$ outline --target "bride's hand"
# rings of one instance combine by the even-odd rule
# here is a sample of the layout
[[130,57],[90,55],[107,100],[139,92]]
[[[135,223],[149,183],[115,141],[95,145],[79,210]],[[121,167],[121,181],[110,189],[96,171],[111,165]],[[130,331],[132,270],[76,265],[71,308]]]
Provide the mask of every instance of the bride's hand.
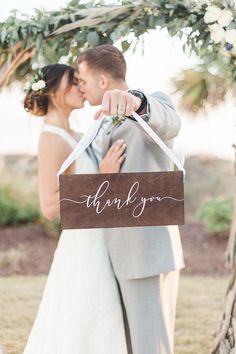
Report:
[[126,150],[126,145],[123,140],[117,140],[110,148],[103,159],[101,161],[99,165],[99,169],[100,173],[116,173],[120,172],[120,167],[126,156],[126,154],[124,154],[125,148]]

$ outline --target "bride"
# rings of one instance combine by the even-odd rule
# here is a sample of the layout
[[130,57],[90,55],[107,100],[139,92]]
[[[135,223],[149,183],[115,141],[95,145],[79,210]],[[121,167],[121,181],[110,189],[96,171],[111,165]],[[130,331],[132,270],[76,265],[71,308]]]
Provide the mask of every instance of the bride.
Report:
[[[127,353],[122,311],[118,289],[111,267],[103,236],[102,229],[88,229],[84,230],[64,230],[61,235],[56,249],[39,308],[23,354],[123,354]],[[69,127],[69,115],[73,109],[82,108],[84,104],[84,100],[78,88],[78,81],[73,68],[60,64],[45,66],[32,80],[28,87],[24,102],[24,106],[26,110],[37,116],[46,116],[39,142],[38,155],[38,174],[40,203],[42,212],[45,217],[52,220],[59,216],[59,195],[57,177],[57,173],[63,162],[75,147],[81,135],[76,135]],[[110,149],[100,164],[100,173],[119,172],[122,163],[125,158],[125,146],[122,141],[117,141]],[[96,173],[96,167],[86,151],[69,169],[65,173]]]

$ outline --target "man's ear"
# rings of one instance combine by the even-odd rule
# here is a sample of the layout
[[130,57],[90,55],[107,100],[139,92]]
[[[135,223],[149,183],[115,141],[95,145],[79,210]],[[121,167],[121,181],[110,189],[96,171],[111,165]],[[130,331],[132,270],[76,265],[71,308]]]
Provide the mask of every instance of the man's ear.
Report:
[[106,76],[103,74],[101,74],[99,80],[100,88],[103,90],[107,90],[108,86],[108,80],[107,76]]

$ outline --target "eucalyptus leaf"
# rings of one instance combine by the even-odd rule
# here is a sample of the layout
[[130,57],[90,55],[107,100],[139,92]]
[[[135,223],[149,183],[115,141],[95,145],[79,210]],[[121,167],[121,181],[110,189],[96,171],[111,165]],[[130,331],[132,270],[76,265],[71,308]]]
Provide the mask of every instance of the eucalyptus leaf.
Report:
[[162,27],[163,28],[164,27],[166,22],[165,23],[165,18],[163,17],[158,17],[156,20],[156,25]]
[[17,42],[19,39],[19,37],[17,29],[14,29],[11,34],[11,37],[14,42]]
[[124,41],[122,41],[121,44],[123,52],[127,51],[130,47],[131,43],[130,43],[126,40]]
[[100,38],[98,34],[96,34],[98,33],[94,31],[90,31],[87,36],[87,40],[89,44],[89,46],[93,47],[98,45],[99,44],[99,40]]
[[236,29],[236,21],[231,22],[228,26],[227,29],[227,30],[230,29],[228,30],[235,29]]
[[56,61],[57,55],[58,55],[56,51],[46,42],[45,41],[41,49],[42,53],[42,54],[45,58],[47,62],[51,63],[55,63]]
[[1,32],[1,42],[3,43],[5,40],[8,34],[8,32],[4,27],[3,30]]
[[156,24],[155,18],[152,14],[149,18],[148,23],[150,27],[154,27],[155,23]]
[[41,33],[39,33],[36,39],[35,45],[37,50],[39,50],[41,47],[43,38]]

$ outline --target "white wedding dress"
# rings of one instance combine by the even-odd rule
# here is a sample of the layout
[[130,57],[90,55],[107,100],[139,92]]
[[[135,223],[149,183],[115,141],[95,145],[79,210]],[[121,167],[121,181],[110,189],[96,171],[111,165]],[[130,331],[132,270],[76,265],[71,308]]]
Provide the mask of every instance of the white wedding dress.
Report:
[[[110,263],[103,235],[102,229],[79,229],[74,230],[64,230],[61,234],[44,290],[41,302],[23,354],[126,354],[127,352],[121,303],[117,286]],[[95,173],[95,167],[86,152],[76,162],[76,173]],[[73,149],[77,143],[71,135],[61,128],[49,125],[44,125],[43,130],[60,135]]]

